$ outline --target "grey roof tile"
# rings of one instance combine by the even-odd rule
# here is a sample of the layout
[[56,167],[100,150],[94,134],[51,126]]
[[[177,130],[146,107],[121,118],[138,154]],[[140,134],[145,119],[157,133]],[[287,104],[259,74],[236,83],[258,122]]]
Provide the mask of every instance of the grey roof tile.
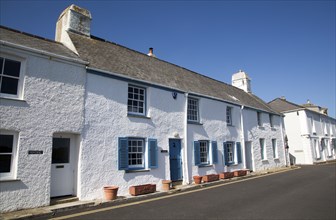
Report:
[[74,53],[62,44],[58,42],[47,39],[26,33],[11,29],[7,27],[1,26],[0,27],[0,40],[3,41],[18,45],[24,46],[30,48],[39,50],[51,53],[70,58],[79,59],[79,57]]
[[70,37],[74,44],[81,58],[89,62],[89,67],[113,73],[121,74],[132,78],[149,82],[191,93],[198,94],[249,107],[276,114],[280,113],[275,111],[266,103],[255,95],[247,93],[240,89],[223,82],[218,81],[184,68],[157,58],[151,57],[147,55],[125,47],[93,36],[89,37],[68,31]]

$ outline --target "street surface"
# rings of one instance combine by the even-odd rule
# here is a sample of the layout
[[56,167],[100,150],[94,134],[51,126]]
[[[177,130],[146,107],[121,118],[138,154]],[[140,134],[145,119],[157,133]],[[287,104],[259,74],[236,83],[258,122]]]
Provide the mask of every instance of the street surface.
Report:
[[55,218],[76,219],[147,219],[247,219],[279,219],[283,220],[290,219],[300,220],[307,219],[311,219],[322,220],[326,219],[335,220],[336,216],[335,210],[336,204],[336,182],[335,178],[336,174],[336,163],[332,164],[311,166],[303,166],[299,169],[284,172],[258,178],[249,179],[231,184],[223,185],[212,187],[205,187],[200,190],[184,193],[179,193],[165,197],[148,201],[142,201],[132,205],[124,205],[113,207],[109,210],[103,210],[96,207],[86,210],[65,213],[61,213],[55,216]]

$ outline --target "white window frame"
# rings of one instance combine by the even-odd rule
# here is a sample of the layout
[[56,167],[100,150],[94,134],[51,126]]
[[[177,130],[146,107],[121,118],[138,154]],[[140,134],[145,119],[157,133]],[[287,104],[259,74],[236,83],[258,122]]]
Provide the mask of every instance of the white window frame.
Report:
[[273,157],[274,159],[278,159],[279,158],[278,154],[278,150],[277,141],[276,139],[272,139],[272,145],[273,153]]
[[[188,122],[199,122],[199,99],[191,97],[188,97],[187,115]],[[192,101],[195,103],[190,103]]]
[[227,157],[228,161],[226,161],[230,164],[236,164],[235,155],[235,147],[234,142],[229,142],[225,143],[227,144]]
[[[25,58],[20,57],[0,52],[0,57],[5,59],[9,59],[15,61],[20,62],[20,70],[19,77],[12,77],[18,79],[17,92],[17,94],[16,95],[5,93],[1,93],[0,91],[0,98],[20,99],[23,99],[23,93],[24,77],[26,62]],[[3,74],[3,70],[5,65],[4,64],[2,68],[0,71],[0,81],[2,78]],[[0,85],[1,87],[1,83]]]
[[14,131],[0,130],[0,134],[3,135],[12,135],[13,137],[13,142],[12,151],[11,153],[0,153],[0,155],[8,155],[10,154],[11,156],[10,172],[6,173],[0,173],[0,181],[3,180],[9,180],[16,179],[17,167],[17,163],[18,141],[19,133]]
[[209,141],[204,140],[200,140],[199,142],[200,146],[200,151],[199,149],[200,155],[200,164],[208,164],[210,163],[209,156]]
[[[130,169],[134,169],[145,168],[145,160],[146,144],[146,140],[143,138],[128,138],[128,168]],[[137,150],[136,152],[130,151],[130,147],[131,148],[136,146],[131,146],[133,145],[129,143],[133,141],[135,141],[137,142],[141,141],[142,143],[142,148],[141,157],[142,163],[140,164],[141,163],[134,164],[130,164],[130,162],[132,159],[130,155],[135,154],[140,154]],[[137,147],[139,147],[138,144]]]
[[[127,110],[128,114],[135,115],[145,116],[146,114],[147,99],[146,88],[139,86],[131,84],[129,84],[127,88]],[[138,105],[136,106],[132,105],[129,105],[130,100],[132,103],[133,101],[138,102]],[[133,90],[133,94],[132,92],[133,97],[131,99],[129,96],[130,93],[129,90],[131,87]],[[138,89],[139,91],[139,93],[138,94],[134,93],[134,89]],[[140,96],[143,95],[143,100],[140,99]],[[140,112],[140,108],[144,109],[143,110],[143,112]],[[140,91],[143,91],[143,94],[140,94]],[[139,103],[143,103],[141,107]],[[134,111],[134,108],[138,109],[136,110],[138,111]],[[138,98],[135,98],[135,96],[138,96]],[[132,109],[129,109],[130,108]]]
[[227,106],[226,109],[226,121],[227,125],[232,125],[233,124],[232,121],[232,110],[233,108],[229,106]]
[[261,160],[267,160],[267,156],[266,149],[265,139],[264,138],[260,138],[259,141],[260,146]]

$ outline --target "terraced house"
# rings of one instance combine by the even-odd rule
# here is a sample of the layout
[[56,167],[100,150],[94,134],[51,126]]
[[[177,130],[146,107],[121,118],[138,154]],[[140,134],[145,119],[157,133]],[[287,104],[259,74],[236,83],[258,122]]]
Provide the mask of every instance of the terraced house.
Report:
[[1,142],[0,199],[7,202],[0,204],[0,210],[5,211],[49,205],[51,197],[73,195],[82,200],[103,198],[103,185],[119,185],[119,195],[127,195],[129,186],[149,183],[156,184],[161,191],[161,180],[179,181],[183,184],[192,184],[192,176],[246,169],[257,171],[286,166],[286,160],[284,148],[284,129],[281,115],[251,92],[251,83],[247,73],[240,71],[232,76],[232,86],[157,58],[151,53],[147,55],[91,35],[90,31],[91,13],[87,10],[71,4],[60,16],[56,26],[56,40],[52,41],[1,26],[1,88],[0,108],[1,120]]
[[283,97],[272,100],[269,104],[275,109],[284,114],[284,122],[286,129],[287,139],[288,137],[289,152],[291,156],[291,164],[311,164],[328,161],[336,159],[336,119],[329,116],[328,115],[327,109],[313,104],[309,101],[305,104],[299,105],[289,101]]

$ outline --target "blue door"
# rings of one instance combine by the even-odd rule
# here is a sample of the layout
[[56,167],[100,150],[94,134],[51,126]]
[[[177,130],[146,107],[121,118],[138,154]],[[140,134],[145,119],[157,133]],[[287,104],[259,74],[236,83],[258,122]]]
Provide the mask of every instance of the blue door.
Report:
[[181,148],[181,140],[177,139],[169,139],[169,147],[170,165],[170,170],[171,180],[173,181],[177,181],[182,180],[182,167]]

